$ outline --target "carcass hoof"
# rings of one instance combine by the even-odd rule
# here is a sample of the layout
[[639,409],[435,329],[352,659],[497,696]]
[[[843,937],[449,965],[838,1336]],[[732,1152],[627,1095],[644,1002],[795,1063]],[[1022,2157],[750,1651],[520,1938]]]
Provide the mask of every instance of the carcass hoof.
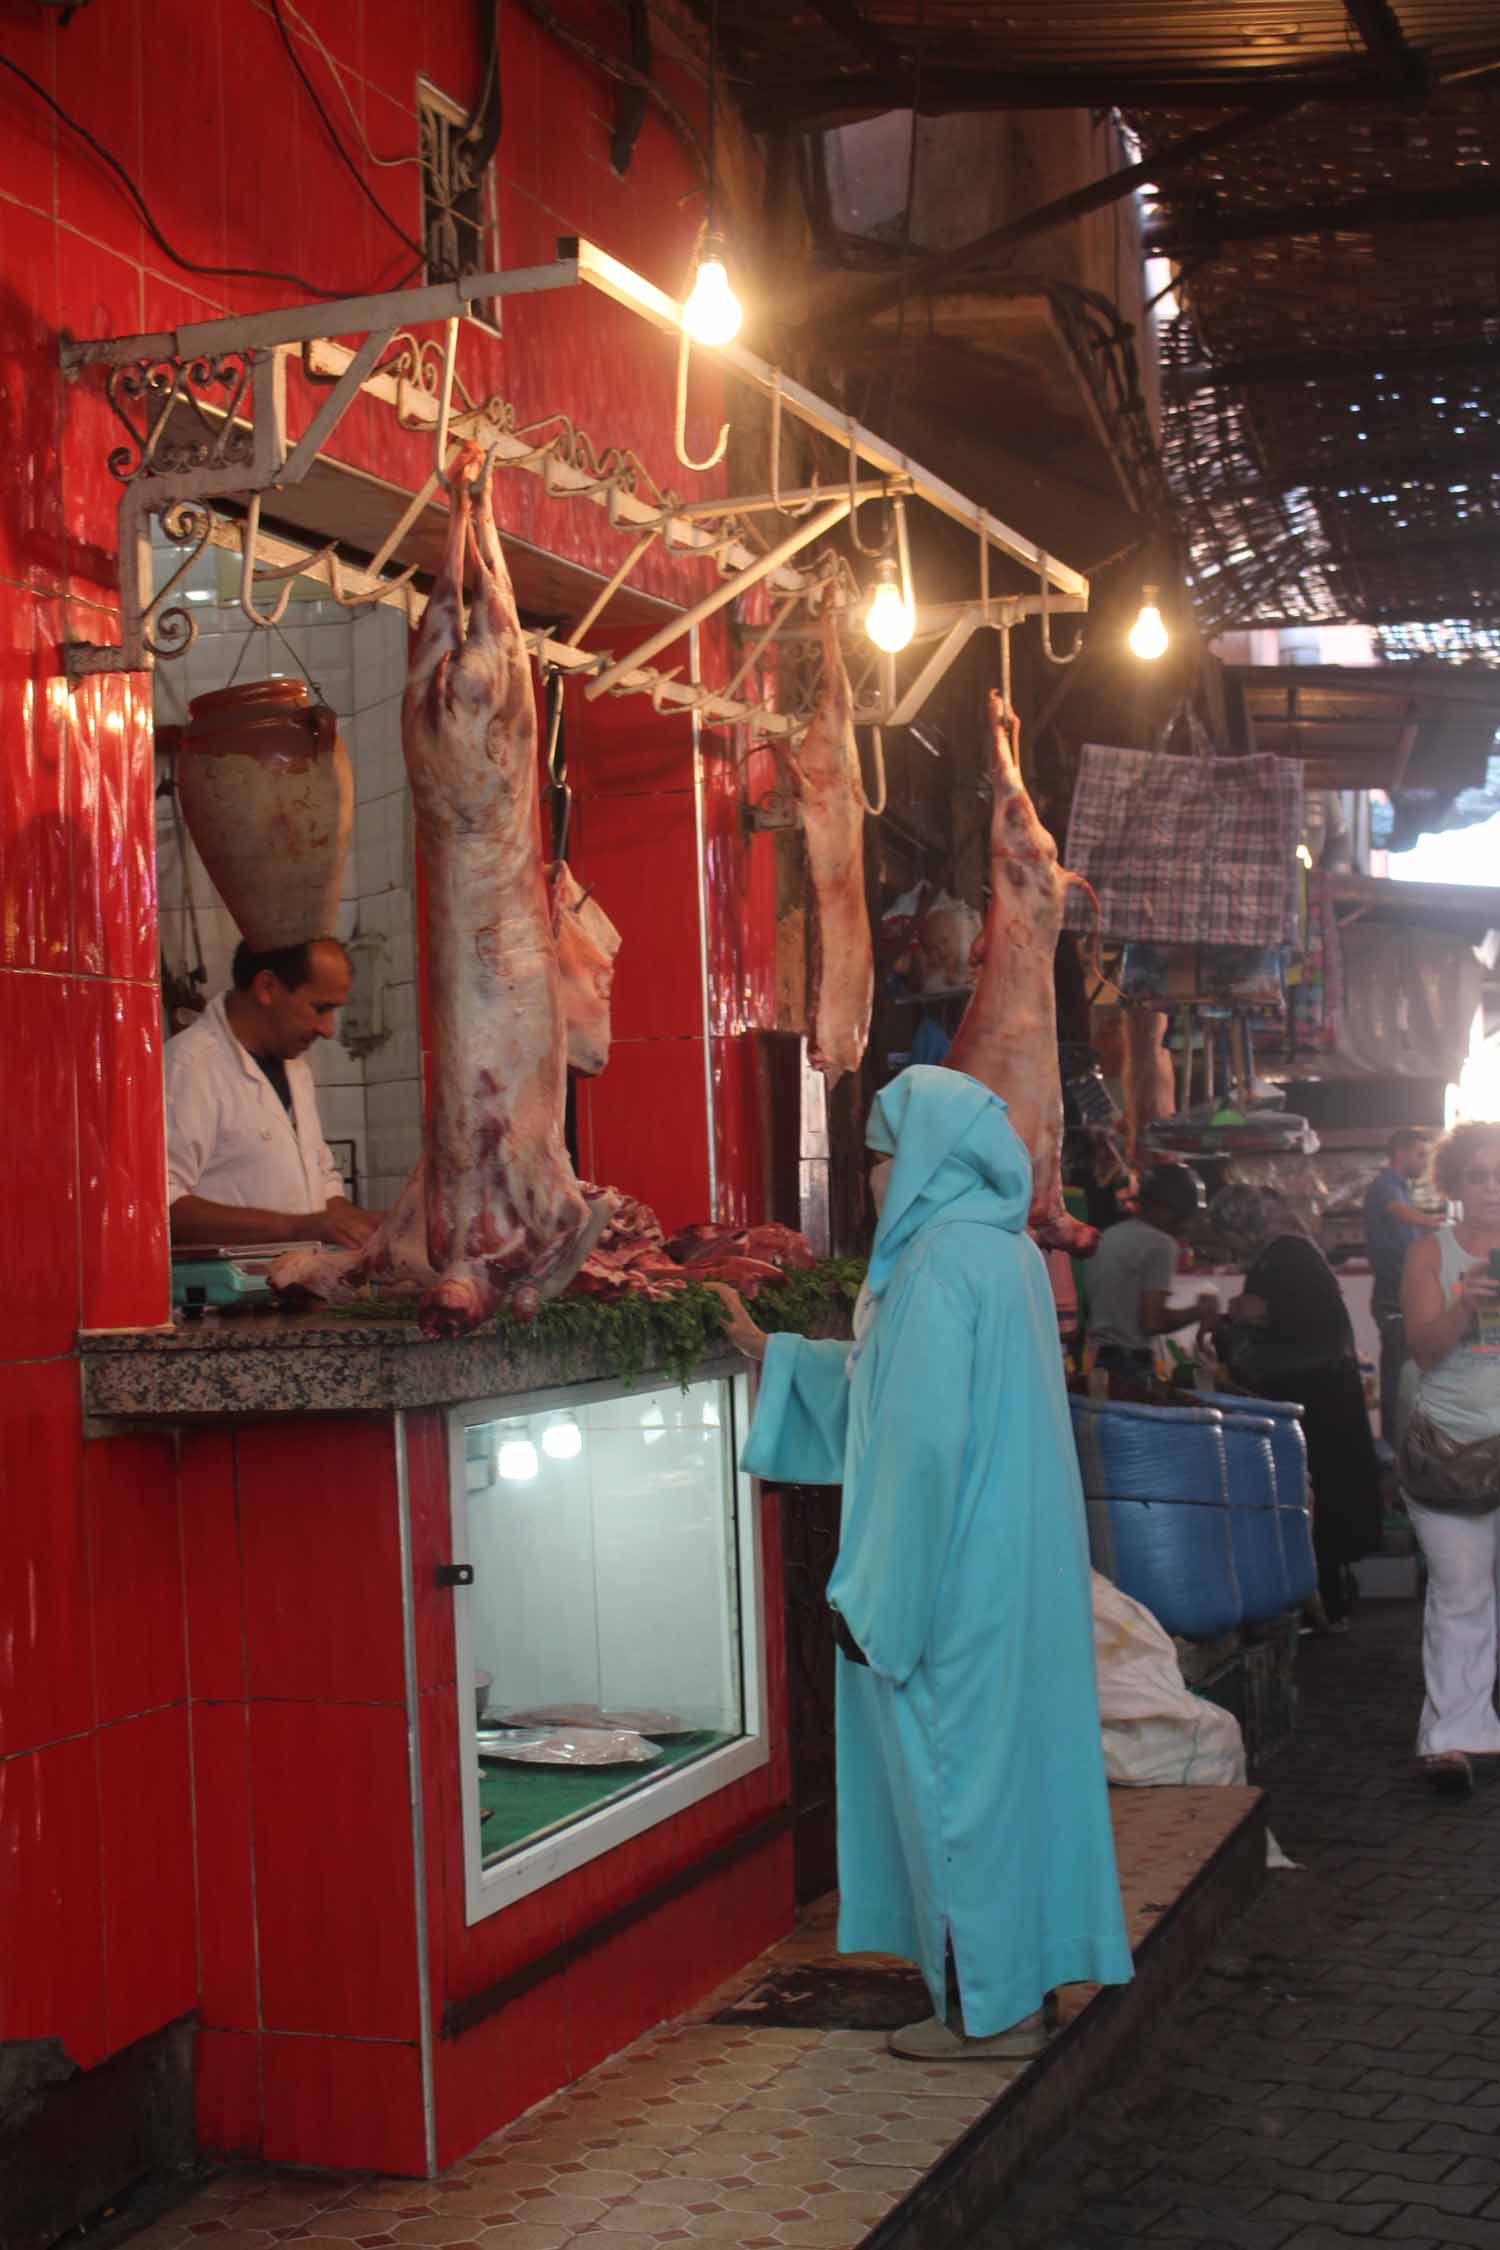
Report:
[[419,1306],[418,1323],[423,1334],[434,1339],[451,1339],[469,1334],[482,1324],[491,1309],[490,1302],[473,1281],[461,1278],[449,1278],[440,1282],[424,1296]]

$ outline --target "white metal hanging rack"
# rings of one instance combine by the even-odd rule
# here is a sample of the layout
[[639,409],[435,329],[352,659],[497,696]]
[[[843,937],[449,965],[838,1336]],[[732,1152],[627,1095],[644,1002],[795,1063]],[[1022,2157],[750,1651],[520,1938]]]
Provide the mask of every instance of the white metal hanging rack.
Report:
[[[534,631],[527,639],[542,666],[586,681],[587,694],[647,694],[656,707],[785,737],[800,733],[806,718],[742,696],[744,681],[792,611],[828,587],[831,557],[806,567],[797,558],[869,500],[919,499],[976,535],[979,598],[917,615],[917,670],[900,686],[890,659],[875,666],[876,699],[855,712],[859,724],[908,725],[975,630],[1009,631],[1023,617],[1039,614],[1049,655],[1049,616],[1088,609],[1087,581],[872,431],[735,343],[712,349],[723,369],[773,401],[769,491],[690,503],[660,488],[632,452],[598,448],[562,414],[522,428],[504,399],[471,400],[456,373],[461,323],[482,301],[587,285],[680,340],[679,383],[686,377],[680,305],[588,241],[565,239],[551,263],[379,295],[186,324],[174,330],[63,344],[64,374],[107,368],[109,402],[130,437],[108,459],[123,488],[119,513],[121,643],[68,643],[68,676],[137,669],[183,654],[197,633],[191,611],[172,603],[173,589],[206,543],[240,553],[240,604],[253,625],[271,630],[285,607],[292,575],[321,575],[344,606],[397,602],[416,616],[415,567],[386,567],[438,492],[461,445],[478,443],[496,462],[540,477],[550,498],[596,504],[634,544],[565,640]],[[265,498],[305,480],[349,406],[362,395],[390,405],[406,428],[432,429],[434,466],[370,561],[361,567],[260,525]],[[617,658],[579,644],[657,540],[669,551],[713,561],[725,582]],[[777,607],[772,627],[725,691],[656,667],[650,660],[759,584]],[[785,412],[848,450],[848,483],[779,490],[779,427]],[[296,439],[287,432],[287,359],[294,351],[327,395]],[[990,596],[992,551],[1036,574],[1037,595]],[[154,591],[150,522],[192,551],[165,585]],[[794,519],[781,536],[768,540],[757,519],[775,510]],[[418,339],[415,326],[442,321],[443,337]],[[286,582],[267,610],[256,596],[277,581]]]

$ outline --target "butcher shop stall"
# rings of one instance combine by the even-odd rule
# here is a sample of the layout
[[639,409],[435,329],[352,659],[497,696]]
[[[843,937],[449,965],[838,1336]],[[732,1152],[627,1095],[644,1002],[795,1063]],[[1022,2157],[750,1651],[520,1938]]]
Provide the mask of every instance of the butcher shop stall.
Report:
[[[257,957],[325,932],[346,944],[352,975],[336,1038],[314,1040],[318,1109],[344,1202],[380,1216],[364,1241],[167,1242],[151,994],[132,1000],[109,1145],[142,1153],[87,1309],[82,1351],[90,1478],[127,1487],[182,1595],[157,1652],[179,1763],[158,1824],[189,1933],[177,1998],[195,2008],[199,2141],[296,2163],[428,2173],[702,1994],[786,1932],[813,1879],[794,1786],[779,1504],[738,1470],[750,1399],[711,1282],[744,1290],[767,1325],[846,1332],[859,1276],[837,1136],[856,1119],[877,978],[865,854],[887,794],[883,742],[983,640],[994,694],[969,691],[997,808],[1026,807],[1009,698],[1011,633],[1087,607],[1087,581],[874,432],[737,344],[694,345],[692,310],[586,238],[563,238],[528,263],[364,300],[188,321],[69,344],[69,376],[129,433],[118,448],[119,632],[69,644],[75,695],[107,697],[151,660],[159,919],[141,895],[139,967],[159,941],[169,1030],[192,1027],[245,941]],[[1050,964],[1062,883],[1044,852],[1028,978],[1040,1008],[1030,1046],[1006,1034],[1009,1002],[966,961],[971,1067],[999,1088],[1056,1083]],[[1061,1243],[1060,1096],[1037,1112],[1038,1226]],[[952,599],[923,603],[913,556],[931,518],[963,559]]]

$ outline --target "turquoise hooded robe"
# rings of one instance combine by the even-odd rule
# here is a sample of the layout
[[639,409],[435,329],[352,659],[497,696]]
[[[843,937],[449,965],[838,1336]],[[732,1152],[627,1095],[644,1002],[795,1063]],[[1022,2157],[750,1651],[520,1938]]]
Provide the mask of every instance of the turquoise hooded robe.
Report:
[[1031,1194],[1031,1163],[998,1098],[965,1073],[914,1065],[878,1095],[866,1134],[871,1148],[894,1155],[866,1281],[874,1314],[856,1345],[771,1336],[743,1467],[770,1480],[843,1484],[841,1544],[827,1593],[869,1664],[837,1656],[839,1949],[890,1953],[919,1963],[938,2016],[947,2013],[946,1966],[951,1943],[966,2032],[981,2037],[1017,2022],[1064,1982],[1125,1982],[1132,1974],[1115,1864],[1100,1740],[1085,1513],[1043,1256],[1024,1232]]

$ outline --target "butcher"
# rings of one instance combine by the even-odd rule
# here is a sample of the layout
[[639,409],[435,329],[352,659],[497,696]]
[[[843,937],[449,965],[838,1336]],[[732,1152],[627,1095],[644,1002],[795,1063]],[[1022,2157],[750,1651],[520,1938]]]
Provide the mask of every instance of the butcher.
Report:
[[351,984],[350,958],[336,938],[322,937],[259,954],[242,941],[234,956],[231,988],[211,1001],[201,1019],[169,1040],[165,1052],[168,1185],[171,1236],[175,1245],[232,1245],[292,1241],[330,1241],[356,1248],[373,1232],[379,1217],[350,1202],[321,1130],[312,1071],[304,1058],[318,1038],[331,1038]]

